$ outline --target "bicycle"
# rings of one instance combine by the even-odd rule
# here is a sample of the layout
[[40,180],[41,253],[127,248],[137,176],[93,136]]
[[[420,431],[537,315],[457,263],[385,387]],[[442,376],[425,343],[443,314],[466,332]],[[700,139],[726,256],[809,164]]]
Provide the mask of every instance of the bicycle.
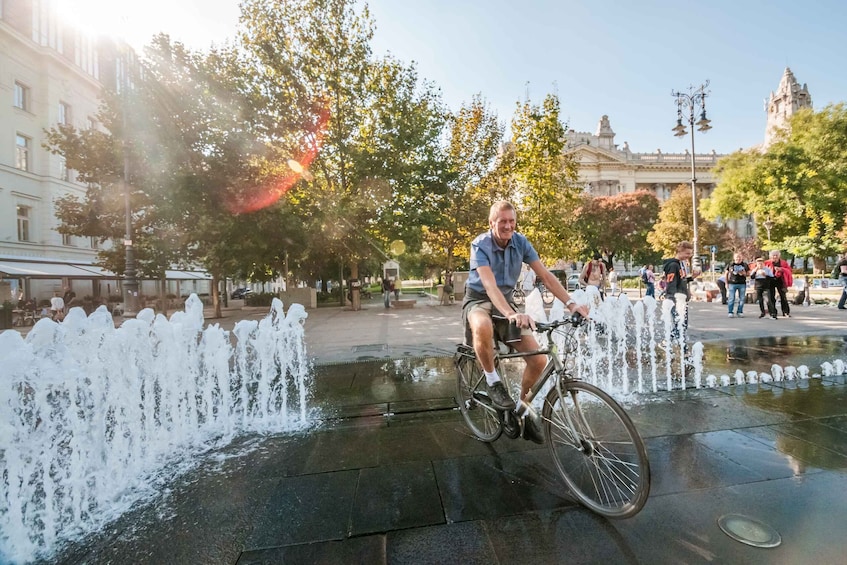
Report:
[[541,294],[542,300],[545,306],[549,307],[553,304],[555,297],[552,292],[548,289],[546,287],[543,283],[540,283],[538,287]]
[[[540,283],[536,286],[541,294],[544,305],[548,307],[552,305],[555,297],[551,291],[547,289],[543,283]],[[512,300],[516,306],[521,306],[525,304],[526,296],[528,293],[522,289],[516,287],[512,293]]]
[[[496,347],[495,362],[498,366],[502,360],[546,354],[548,362],[535,384],[530,389],[525,402],[530,405],[551,377],[556,377],[544,400],[541,417],[546,442],[558,472],[571,492],[582,505],[599,514],[611,518],[628,518],[638,513],[647,501],[651,485],[650,468],[645,445],[633,423],[623,408],[607,393],[594,385],[575,379],[567,357],[575,352],[577,343],[576,330],[585,320],[575,314],[571,319],[546,323],[536,323],[536,331],[546,334],[546,345],[534,351],[523,353],[512,350],[503,354]],[[467,425],[479,440],[490,443],[504,434],[515,439],[520,433],[520,421],[514,412],[497,409],[490,403],[484,376],[472,347],[460,344],[453,359],[457,369],[458,405]]]

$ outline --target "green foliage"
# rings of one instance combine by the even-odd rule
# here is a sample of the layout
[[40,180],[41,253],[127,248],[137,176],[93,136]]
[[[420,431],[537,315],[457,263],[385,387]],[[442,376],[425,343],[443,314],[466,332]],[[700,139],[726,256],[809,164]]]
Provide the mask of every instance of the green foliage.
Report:
[[772,222],[770,246],[780,247],[795,255],[812,256],[818,269],[825,257],[833,255],[845,248],[844,230],[847,211],[847,109],[844,104],[829,105],[818,113],[806,108],[792,116],[789,130],[781,133],[776,142],[764,152],[739,152],[722,159],[716,169],[720,181],[711,198],[705,204],[705,212],[711,217],[738,218],[751,213],[757,224],[759,235],[765,235],[764,221]]
[[488,210],[495,199],[489,189],[496,172],[498,153],[503,134],[503,127],[481,96],[475,96],[469,105],[463,105],[458,112],[449,118],[449,136],[446,152],[448,168],[444,177],[448,190],[434,196],[437,200],[436,212],[429,223],[423,226],[424,247],[423,253],[429,256],[431,265],[447,271],[453,271],[457,260],[468,258],[470,240],[487,228]]
[[[647,236],[647,241],[655,252],[661,253],[663,257],[671,257],[675,255],[677,245],[682,241],[688,241],[693,242],[693,203],[690,185],[679,185],[672,192],[670,198],[662,203],[658,221]],[[706,221],[702,216],[698,189],[698,252],[705,255],[704,250],[714,245],[721,249],[726,249],[731,237],[728,229]]]
[[519,104],[512,122],[511,150],[513,158],[509,163],[517,197],[519,230],[528,237],[545,261],[554,262],[562,257],[573,256],[578,252],[577,234],[573,222],[568,221],[579,204],[580,187],[576,183],[578,173],[576,164],[571,157],[562,154],[566,130],[560,119],[560,107],[558,98],[554,95],[547,95],[540,106],[528,102]]

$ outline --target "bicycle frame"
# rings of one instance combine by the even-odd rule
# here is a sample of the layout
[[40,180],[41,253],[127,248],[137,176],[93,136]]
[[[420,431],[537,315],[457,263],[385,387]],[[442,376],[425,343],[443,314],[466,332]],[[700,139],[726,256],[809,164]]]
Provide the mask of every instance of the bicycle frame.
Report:
[[[547,345],[535,350],[526,352],[520,352],[516,351],[503,354],[495,353],[495,359],[513,359],[529,357],[539,355],[547,355],[548,361],[541,373],[529,390],[525,399],[526,404],[531,404],[534,399],[549,379],[554,374],[560,374],[564,369],[564,363],[559,359],[558,352],[558,347],[553,340],[552,333],[555,329],[571,322],[566,322],[553,325],[544,331],[547,341]],[[558,382],[556,385],[560,394],[562,392]]]

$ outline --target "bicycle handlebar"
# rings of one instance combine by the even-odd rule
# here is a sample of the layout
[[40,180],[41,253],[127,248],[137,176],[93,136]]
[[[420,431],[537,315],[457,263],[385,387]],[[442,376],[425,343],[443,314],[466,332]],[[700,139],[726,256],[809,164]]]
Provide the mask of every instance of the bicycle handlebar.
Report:
[[[547,323],[541,322],[536,322],[536,332],[549,332],[559,327],[569,324],[574,327],[578,327],[586,323],[587,319],[578,312],[573,312],[568,319],[560,320]],[[506,316],[496,315],[492,315],[492,319],[499,320],[507,320]]]

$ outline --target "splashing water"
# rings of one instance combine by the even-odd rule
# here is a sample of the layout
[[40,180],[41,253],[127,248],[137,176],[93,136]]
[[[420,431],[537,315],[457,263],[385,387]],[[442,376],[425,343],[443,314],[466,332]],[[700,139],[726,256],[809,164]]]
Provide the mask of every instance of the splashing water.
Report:
[[[651,296],[632,303],[625,294],[603,300],[595,287],[570,293],[575,301],[589,306],[589,323],[577,329],[575,343],[569,344],[556,340],[560,351],[567,351],[574,375],[620,397],[625,397],[637,392],[693,388],[778,382],[795,378],[809,379],[809,368],[773,365],[768,373],[751,370],[736,369],[733,375],[709,376],[704,379],[704,345],[699,342],[688,344],[677,336],[684,335],[687,304],[683,301],[664,301],[657,303]],[[548,320],[540,294],[534,291],[526,299],[526,312],[539,322]],[[842,375],[846,365],[842,359],[821,364],[823,376]],[[557,299],[550,309],[549,320],[559,320],[569,315],[561,302]],[[543,344],[543,336],[537,335],[537,340]],[[680,315],[674,316],[674,307]]]
[[285,316],[281,302],[275,299],[269,315],[261,321],[238,322],[233,332],[237,340],[233,348],[229,333],[216,324],[203,328],[203,305],[195,294],[186,301],[185,312],[176,312],[169,320],[147,308],[116,330],[111,314],[102,306],[87,318],[81,308],[73,308],[61,325],[45,318],[39,321],[24,340],[17,331],[0,332],[0,431],[0,470],[4,479],[0,484],[0,562],[23,562],[49,555],[59,544],[100,528],[150,492],[157,476],[189,469],[193,455],[228,444],[238,433],[287,431],[303,428],[309,423],[307,401],[310,369],[305,351],[303,325],[306,313],[302,306],[292,305]]

